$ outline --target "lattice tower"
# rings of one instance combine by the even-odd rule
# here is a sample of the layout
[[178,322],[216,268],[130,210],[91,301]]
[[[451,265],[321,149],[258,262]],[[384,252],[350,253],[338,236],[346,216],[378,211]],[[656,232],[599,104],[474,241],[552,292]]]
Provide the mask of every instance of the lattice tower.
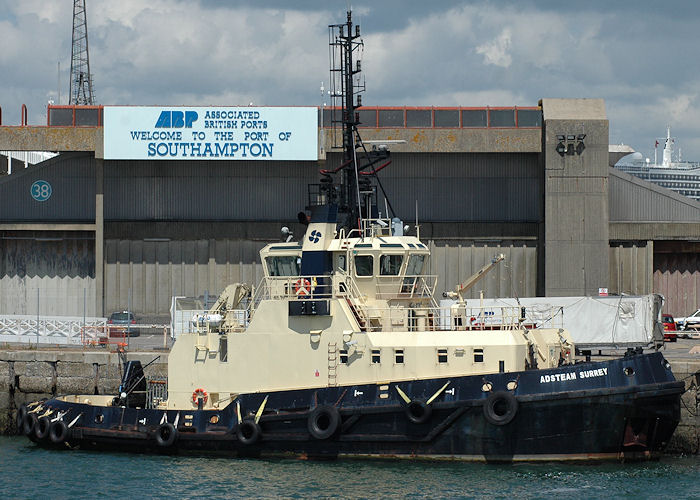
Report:
[[72,46],[71,62],[69,104],[76,105],[95,105],[95,100],[93,90],[92,77],[90,70],[88,47],[88,39],[85,0],[74,0],[73,13]]

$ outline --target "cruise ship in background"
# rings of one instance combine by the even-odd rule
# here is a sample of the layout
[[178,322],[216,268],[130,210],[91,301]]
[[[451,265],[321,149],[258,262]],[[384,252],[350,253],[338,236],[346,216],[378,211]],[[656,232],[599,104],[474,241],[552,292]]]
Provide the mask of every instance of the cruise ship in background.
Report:
[[676,161],[673,161],[673,145],[675,141],[671,136],[669,127],[668,127],[663,149],[661,165],[657,163],[656,151],[660,142],[656,141],[654,164],[648,158],[644,159],[640,153],[634,153],[623,158],[616,164],[615,168],[637,177],[674,191],[695,200],[700,201],[700,162],[685,162],[680,159],[680,149]]

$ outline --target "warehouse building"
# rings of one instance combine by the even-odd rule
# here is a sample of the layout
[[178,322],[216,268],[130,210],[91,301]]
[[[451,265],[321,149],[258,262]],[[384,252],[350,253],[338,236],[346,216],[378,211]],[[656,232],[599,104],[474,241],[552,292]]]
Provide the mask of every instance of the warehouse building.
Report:
[[[296,214],[307,205],[307,185],[319,182],[319,170],[341,164],[332,110],[309,108],[76,107],[49,106],[47,127],[0,127],[0,151],[59,151],[59,156],[0,177],[0,314],[101,315],[128,308],[138,315],[167,314],[173,296],[216,295],[232,282],[258,283],[262,272],[257,251],[267,243],[284,239],[281,228],[287,226],[298,239],[303,233]],[[519,108],[406,108],[366,107],[360,109],[361,134],[370,147],[389,147],[392,163],[378,174],[389,202],[385,203],[414,231],[417,218],[421,237],[432,248],[431,273],[439,276],[437,291],[451,289],[500,252],[507,257],[471,294],[502,297],[594,295],[605,289],[611,294],[661,293],[667,297],[666,311],[682,316],[700,306],[700,203],[610,168],[620,156],[610,152],[604,101],[597,99],[542,99],[538,106]],[[198,134],[208,137],[197,147]],[[230,121],[239,120],[234,134]]]

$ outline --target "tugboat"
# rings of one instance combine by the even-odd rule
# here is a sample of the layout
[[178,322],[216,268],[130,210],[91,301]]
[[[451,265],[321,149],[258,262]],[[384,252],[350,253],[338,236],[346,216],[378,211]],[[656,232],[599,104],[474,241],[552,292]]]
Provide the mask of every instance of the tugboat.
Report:
[[309,207],[298,215],[306,229],[302,240],[269,244],[259,252],[265,275],[258,285],[231,284],[207,313],[193,317],[191,332],[179,335],[168,357],[167,398],[150,400],[143,368],[138,361],[126,362],[121,386],[117,395],[69,395],[31,403],[18,411],[18,429],[38,445],[60,449],[90,449],[166,453],[211,453],[250,457],[290,455],[305,458],[368,457],[425,458],[501,462],[549,460],[624,460],[657,458],[678,425],[684,383],[676,381],[662,353],[629,352],[623,359],[576,362],[575,347],[567,330],[527,324],[523,308],[506,307],[489,318],[464,303],[463,291],[503,257],[499,256],[450,295],[458,299],[454,305],[441,309],[435,299],[437,277],[425,274],[430,249],[420,240],[420,227],[408,228],[396,217],[381,217],[377,205],[378,172],[390,162],[384,148],[366,148],[357,132],[353,51],[362,43],[348,11],[346,23],[329,26],[335,34],[330,43],[340,50],[341,74],[343,163],[334,170],[321,170],[321,183],[309,187]]

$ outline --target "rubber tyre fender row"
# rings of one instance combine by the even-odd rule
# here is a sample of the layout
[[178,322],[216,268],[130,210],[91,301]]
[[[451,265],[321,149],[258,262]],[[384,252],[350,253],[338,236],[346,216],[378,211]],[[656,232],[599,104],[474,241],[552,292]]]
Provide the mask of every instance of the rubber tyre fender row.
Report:
[[34,433],[34,430],[38,423],[37,415],[33,413],[26,413],[23,419],[22,428],[23,434],[29,437],[33,437]]
[[236,432],[237,439],[244,445],[248,446],[257,443],[261,436],[261,429],[254,419],[248,418],[240,422],[237,427]]
[[34,427],[34,436],[40,441],[44,441],[48,439],[51,422],[48,416],[39,417],[36,424]]
[[430,405],[423,401],[415,399],[409,402],[405,409],[406,414],[409,420],[410,421],[415,424],[420,424],[424,423],[428,421],[432,414],[432,409]]
[[330,438],[338,431],[341,421],[339,410],[335,406],[325,405],[321,405],[314,408],[309,415],[307,422],[308,430],[312,437],[319,440],[324,440]]
[[155,437],[157,445],[162,448],[167,448],[172,446],[177,440],[178,436],[178,432],[174,425],[170,423],[165,422],[165,423],[160,424],[156,431]]
[[483,406],[483,410],[485,418],[489,423],[499,426],[505,425],[511,422],[516,416],[518,408],[518,402],[516,398],[511,392],[505,391],[497,391],[489,394]]
[[18,435],[23,433],[23,425],[24,419],[27,414],[27,407],[24,403],[17,409],[16,420],[16,427]]
[[51,423],[49,431],[49,438],[52,443],[57,444],[65,443],[68,439],[69,430],[67,425],[63,420],[59,420]]

